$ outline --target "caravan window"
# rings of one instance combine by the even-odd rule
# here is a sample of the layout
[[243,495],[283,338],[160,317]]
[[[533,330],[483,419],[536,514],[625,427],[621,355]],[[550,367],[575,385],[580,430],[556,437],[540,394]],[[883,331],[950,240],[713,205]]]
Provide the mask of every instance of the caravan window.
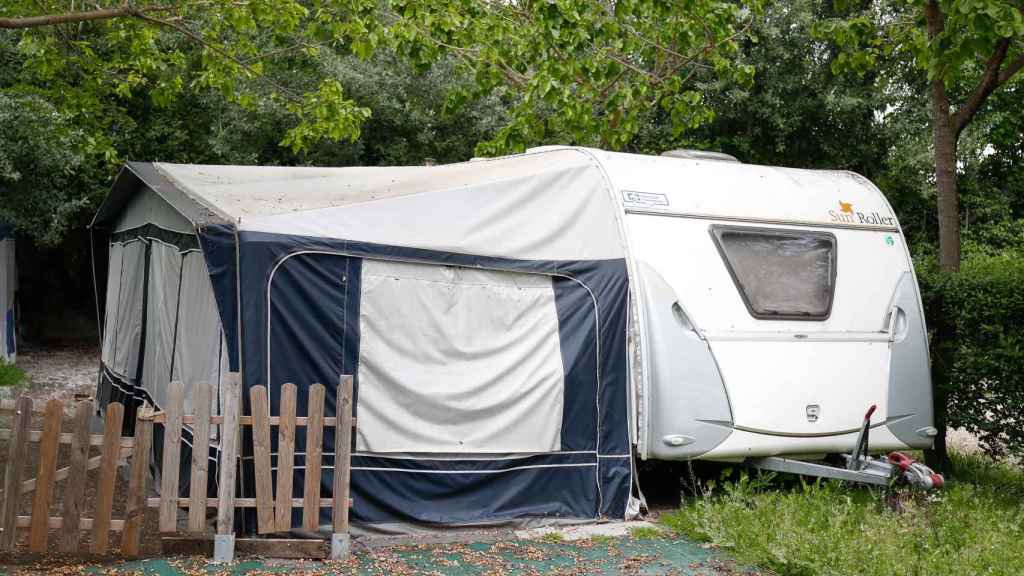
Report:
[[793,320],[824,320],[829,316],[835,287],[836,269],[836,240],[833,234],[822,232],[713,226],[711,232],[726,265],[751,315],[760,319]]

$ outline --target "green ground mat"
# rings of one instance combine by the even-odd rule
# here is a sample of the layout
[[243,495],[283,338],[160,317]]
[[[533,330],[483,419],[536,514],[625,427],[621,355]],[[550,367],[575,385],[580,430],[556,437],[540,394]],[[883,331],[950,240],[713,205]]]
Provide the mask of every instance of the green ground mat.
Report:
[[233,565],[213,565],[199,558],[154,559],[83,568],[85,574],[174,576],[250,576],[279,574],[300,575],[480,575],[489,574],[518,575],[563,574],[568,575],[661,574],[713,576],[758,574],[738,566],[720,554],[686,540],[663,537],[650,539],[608,538],[559,543],[536,541],[513,541],[490,543],[401,546],[359,551],[347,562],[320,562],[247,559]]

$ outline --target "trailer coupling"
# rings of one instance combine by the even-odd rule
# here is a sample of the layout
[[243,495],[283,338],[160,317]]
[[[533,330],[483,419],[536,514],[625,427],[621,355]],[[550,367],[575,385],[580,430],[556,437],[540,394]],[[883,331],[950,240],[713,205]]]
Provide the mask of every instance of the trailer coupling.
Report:
[[893,452],[884,457],[871,457],[869,451],[870,419],[876,408],[873,404],[867,411],[853,453],[841,455],[845,463],[843,467],[820,463],[777,457],[748,458],[744,461],[744,465],[762,469],[808,476],[830,478],[859,483],[863,483],[881,486],[898,485],[905,485],[925,490],[944,487],[944,480],[942,475],[935,472],[925,465],[900,452]]

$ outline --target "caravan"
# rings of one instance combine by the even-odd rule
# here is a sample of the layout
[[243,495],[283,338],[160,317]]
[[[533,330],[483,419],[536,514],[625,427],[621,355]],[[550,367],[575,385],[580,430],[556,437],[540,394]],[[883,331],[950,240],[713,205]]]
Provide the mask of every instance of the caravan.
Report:
[[[169,381],[217,382],[229,371],[241,371],[244,387],[268,385],[273,414],[284,383],[328,383],[328,407],[340,374],[355,375],[357,426],[352,472],[353,520],[377,527],[627,517],[638,509],[635,459],[744,461],[775,465],[857,450],[869,429],[871,452],[927,447],[933,438],[927,336],[907,243],[885,198],[869,181],[852,173],[753,166],[706,155],[645,156],[571,147],[544,147],[519,155],[431,167],[333,168],[248,167],[129,163],[92,222],[100,298],[105,304],[100,399],[161,404]],[[249,497],[248,455],[243,448],[241,490]],[[295,474],[301,475],[302,435]],[[323,490],[332,484],[329,460]]]

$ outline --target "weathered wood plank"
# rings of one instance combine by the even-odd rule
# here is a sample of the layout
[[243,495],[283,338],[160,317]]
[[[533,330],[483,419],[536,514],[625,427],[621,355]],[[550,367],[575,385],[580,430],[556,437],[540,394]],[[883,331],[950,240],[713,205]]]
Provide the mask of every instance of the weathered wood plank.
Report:
[[[242,426],[253,426],[252,416],[246,415],[239,415],[238,424]],[[300,416],[296,416],[295,421],[296,427],[308,426],[309,417]],[[211,425],[219,425],[224,423],[224,417],[220,415],[211,415],[210,419]],[[157,423],[162,423],[166,422],[166,412],[158,412],[153,417],[153,421]],[[324,417],[324,425],[328,427],[332,427],[336,426],[337,418],[333,417]],[[194,415],[183,415],[183,424],[194,424]],[[268,423],[272,426],[277,426],[280,422],[280,416],[271,416]],[[5,431],[0,428],[0,439],[4,438]]]
[[141,531],[143,523],[146,505],[146,481],[148,474],[148,466],[152,434],[152,420],[145,417],[152,409],[149,405],[145,405],[137,413],[135,428],[135,447],[132,456],[129,484],[129,491],[124,530],[121,543],[121,553],[127,557],[137,557],[140,552]]
[[315,539],[267,539],[243,538],[235,540],[237,554],[276,558],[315,559],[322,559],[326,557],[326,541]]
[[33,520],[29,540],[29,548],[31,552],[41,553],[46,551],[48,535],[47,521],[54,488],[54,477],[56,472],[60,433],[63,414],[63,403],[57,399],[51,399],[46,404],[41,443],[39,447],[39,462],[37,478],[38,484],[33,498],[32,515]]
[[323,419],[325,400],[325,387],[321,384],[315,384],[309,389],[308,400],[308,412],[309,424],[306,431],[306,447],[305,470],[303,494],[303,529],[314,531],[319,528],[322,451],[323,441]]
[[[235,540],[236,553],[252,556],[279,558],[312,559],[322,559],[326,557],[326,540],[308,539],[302,540],[292,539],[241,538]],[[170,537],[162,539],[162,553],[166,556],[208,556],[213,554],[214,543],[213,539],[206,537]]]
[[[21,495],[32,493],[36,488],[38,478],[32,478],[21,483]],[[55,471],[54,478],[55,483],[68,479],[71,475],[71,466],[66,466]],[[133,448],[127,448],[122,444],[120,450],[118,462],[118,466],[124,466],[128,464],[127,458],[131,455]],[[91,457],[87,462],[87,470],[92,470],[100,467],[101,456]]]
[[16,410],[12,427],[12,438],[9,445],[4,482],[5,488],[3,505],[0,511],[0,525],[3,529],[0,539],[0,550],[7,551],[14,551],[17,539],[16,525],[19,506],[21,477],[24,467],[28,445],[26,440],[31,422],[32,416],[32,400],[27,397],[20,397],[16,403]]
[[[35,430],[30,430],[28,434],[28,442],[41,442],[44,431]],[[69,433],[60,433],[59,438],[59,444],[71,444],[73,440],[73,434]],[[89,441],[90,446],[101,446],[103,442],[103,435],[91,435]],[[132,448],[134,445],[134,437],[122,437],[122,448]],[[11,438],[11,429],[0,429],[0,440],[6,440]]]
[[253,419],[254,467],[258,525],[257,530],[259,534],[273,533],[275,529],[273,490],[271,471],[269,410],[266,387],[262,386],[256,386],[250,389],[250,403]]
[[195,418],[193,426],[192,460],[191,469],[190,498],[190,504],[188,517],[188,532],[193,533],[203,533],[206,528],[206,512],[208,477],[210,422],[212,387],[207,383],[203,382],[195,386],[193,390],[193,407]]
[[114,493],[117,474],[117,462],[120,451],[120,439],[123,426],[124,408],[122,404],[114,402],[107,406],[104,432],[105,442],[101,449],[101,462],[97,493],[96,507],[92,533],[92,553],[97,554],[105,554],[109,541],[109,530],[112,518]]
[[275,525],[276,531],[283,532],[291,529],[293,486],[294,447],[295,441],[295,423],[297,387],[291,383],[285,383],[281,391],[280,414],[281,422],[278,429],[277,489],[275,512]]
[[349,526],[349,506],[351,453],[353,398],[353,376],[344,374],[341,378],[337,393],[336,416],[338,420],[338,425],[335,429],[335,462],[333,484],[334,505],[333,510],[333,533],[347,533]]
[[223,423],[221,427],[221,461],[219,467],[219,504],[217,518],[217,534],[229,535],[234,533],[234,501],[237,464],[239,429],[238,420],[241,408],[240,401],[240,373],[229,373],[222,383],[224,390],[224,402],[222,408]]
[[164,428],[164,440],[160,494],[163,501],[159,514],[159,532],[164,533],[176,532],[178,507],[176,502],[179,492],[180,451],[183,407],[183,384],[179,381],[173,381],[168,385],[166,412],[167,418]]
[[[257,498],[241,498],[237,497],[233,499],[235,508],[257,508]],[[332,498],[320,498],[320,508],[333,508],[333,502]],[[159,508],[161,498],[147,498],[147,506],[151,508]],[[180,508],[188,508],[190,504],[189,498],[179,498],[178,503]],[[304,504],[304,499],[300,498],[292,498],[292,507],[302,507]],[[219,507],[219,499],[217,500],[208,500],[207,507],[212,508]]]
[[[72,524],[65,524],[64,518],[58,517],[49,517],[46,522],[49,529],[58,530],[63,530],[65,526],[75,526]],[[81,518],[75,531],[76,532],[92,530],[94,525],[94,519],[88,518]],[[17,528],[21,529],[30,528],[34,517],[28,516],[17,516]],[[117,519],[110,520],[109,532],[121,532],[124,528],[125,520]]]
[[69,474],[80,481],[68,483],[63,495],[62,509],[63,523],[59,535],[60,551],[67,553],[78,552],[81,534],[78,528],[84,504],[84,500],[90,442],[90,421],[92,409],[92,402],[84,401],[77,404],[72,427],[73,440],[71,444]]

